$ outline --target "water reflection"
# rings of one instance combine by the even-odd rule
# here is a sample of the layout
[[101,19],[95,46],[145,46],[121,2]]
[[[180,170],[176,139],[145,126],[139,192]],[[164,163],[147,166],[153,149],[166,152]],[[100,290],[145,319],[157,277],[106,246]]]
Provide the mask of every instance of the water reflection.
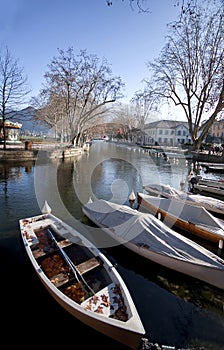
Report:
[[91,181],[91,186],[93,190],[93,195],[98,198],[102,198],[116,202],[125,204],[133,188],[136,190],[140,190],[142,187],[141,179],[140,175],[135,167],[130,163],[126,161],[118,159],[112,158],[111,159],[105,160],[101,163],[97,165],[92,174]]

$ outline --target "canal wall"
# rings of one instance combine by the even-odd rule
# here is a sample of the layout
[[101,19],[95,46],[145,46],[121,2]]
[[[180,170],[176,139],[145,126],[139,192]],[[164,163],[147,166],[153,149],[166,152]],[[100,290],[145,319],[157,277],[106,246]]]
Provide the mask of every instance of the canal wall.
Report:
[[28,149],[30,150],[20,148],[16,149],[8,149],[6,150],[0,149],[0,162],[21,161],[27,161],[34,160],[34,162],[37,158],[42,160],[53,159],[62,159],[71,157],[75,157],[83,153],[83,148],[75,147],[74,148],[50,149]]
[[36,160],[38,152],[38,150],[34,150],[30,151],[26,150],[14,150],[11,149],[7,150],[0,150],[0,160],[1,162],[16,161],[23,161],[32,160]]

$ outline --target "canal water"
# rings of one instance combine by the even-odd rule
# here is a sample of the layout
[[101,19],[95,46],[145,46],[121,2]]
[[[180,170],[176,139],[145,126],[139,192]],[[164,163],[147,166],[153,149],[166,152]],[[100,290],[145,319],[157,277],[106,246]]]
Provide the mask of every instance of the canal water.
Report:
[[[71,225],[81,230],[88,238],[92,239],[91,224],[82,213],[82,204],[87,202],[90,198],[101,198],[129,205],[128,198],[131,192],[143,191],[143,186],[152,183],[162,183],[169,184],[178,189],[188,187],[187,179],[190,168],[190,162],[183,158],[174,157],[167,162],[161,158],[150,155],[147,151],[139,147],[105,142],[96,142],[91,145],[89,152],[72,159],[42,161],[40,156],[35,162],[0,164],[0,198],[1,202],[0,219],[1,296],[2,305],[1,340],[9,347],[15,344],[28,348],[35,346],[40,348],[57,347],[80,349],[105,349],[109,347],[124,350],[123,346],[84,325],[61,308],[46,291],[35,274],[21,243],[18,223],[19,219],[39,214],[45,199],[52,208],[53,213]],[[126,283],[135,302],[146,331],[146,337],[152,343],[172,349],[224,350],[224,292],[200,281],[157,265],[133,253],[123,246],[109,245],[102,239],[100,248],[116,266]],[[208,247],[216,252],[217,247]],[[218,178],[222,175],[211,175]]]

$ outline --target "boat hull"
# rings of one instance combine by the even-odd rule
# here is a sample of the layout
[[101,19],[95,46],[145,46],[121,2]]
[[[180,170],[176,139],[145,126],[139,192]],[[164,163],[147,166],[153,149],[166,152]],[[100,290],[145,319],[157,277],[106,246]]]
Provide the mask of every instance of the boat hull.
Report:
[[95,319],[94,319],[87,313],[84,314],[83,312],[76,309],[72,306],[67,303],[50,288],[43,280],[40,276],[38,276],[46,289],[59,305],[77,319],[81,322],[88,326],[105,335],[133,349],[138,349],[142,341],[142,334],[131,332],[127,329],[122,328],[118,328],[117,326]]
[[212,197],[205,196],[198,194],[187,193],[187,192],[177,190],[169,186],[164,185],[158,186],[145,185],[144,189],[146,192],[155,196],[159,196],[165,198],[174,198],[180,201],[180,203],[185,203],[196,206],[203,206],[210,212],[214,214],[219,216],[223,216],[224,212],[224,201],[216,199]]
[[[131,242],[121,242],[122,246],[123,245],[132,251],[145,258],[149,260],[165,267],[176,271],[190,276],[205,282],[218,288],[224,289],[224,270],[218,270],[211,267],[205,266],[189,263],[185,261],[176,259],[162,254],[156,253],[143,246],[141,247]],[[103,230],[112,237],[114,238],[109,229],[107,229],[102,226]]]
[[203,192],[201,193],[205,192],[205,193],[214,195],[214,194],[224,198],[224,182],[221,186],[221,183],[219,188],[217,184],[217,186],[213,186],[208,184],[206,184],[199,183],[194,185],[194,191]]
[[[81,322],[101,333],[133,349],[138,349],[142,342],[142,338],[145,334],[145,331],[133,302],[130,294],[120,275],[106,257],[89,241],[68,225],[59,220],[51,214],[46,220],[38,217],[20,220],[20,227],[22,240],[24,244],[25,249],[39,279],[49,293],[60,306]],[[60,241],[60,246],[66,249],[66,247],[80,246],[77,252],[77,259],[83,260],[82,251],[87,255],[87,259],[78,264],[76,268],[72,270],[71,265],[68,274],[60,261],[53,269],[53,262],[56,258],[50,259],[49,266],[45,263],[54,251],[50,252],[39,247],[38,236],[34,235],[37,231],[41,231],[42,242],[46,242],[42,231],[50,229],[56,232],[56,228],[60,226],[60,229],[66,236],[72,234],[72,238],[75,243],[70,242],[67,238],[63,237],[64,240]],[[103,286],[94,291],[83,300],[76,301],[77,293],[75,298],[70,296],[73,286],[75,289],[78,281],[82,281],[81,274],[89,273],[91,274],[95,267],[103,270],[103,280],[99,279],[100,285],[102,281]],[[121,294],[122,306],[122,310],[125,310],[125,314],[120,316],[115,316],[117,301],[113,301],[115,295],[119,295],[115,299],[120,299]],[[92,309],[93,301],[98,300],[99,305],[101,312]],[[94,266],[89,263],[95,259],[99,259],[99,264]],[[99,269],[97,274],[92,273],[93,279],[100,276]],[[67,277],[63,280],[54,282],[62,275]],[[106,304],[109,298],[109,304],[101,306],[107,295]],[[73,278],[70,281],[71,271],[76,271]],[[47,275],[57,270],[57,273],[50,277]],[[28,243],[32,233],[33,243]],[[78,279],[77,278],[77,271],[82,271]],[[70,251],[71,256],[77,250]],[[113,290],[119,288],[118,294]],[[70,290],[69,292],[65,292],[64,288]],[[66,263],[71,258],[67,257]],[[35,228],[31,228],[33,224]],[[58,255],[63,257],[63,254]],[[61,272],[58,272],[59,267]]]
[[218,288],[224,289],[224,270],[217,270],[212,268],[204,267],[201,265],[193,265],[190,263],[160,254],[154,252],[147,249],[143,247],[139,247],[134,244],[128,242],[123,244],[129,249],[141,256],[165,267],[176,271],[190,276],[205,282]]

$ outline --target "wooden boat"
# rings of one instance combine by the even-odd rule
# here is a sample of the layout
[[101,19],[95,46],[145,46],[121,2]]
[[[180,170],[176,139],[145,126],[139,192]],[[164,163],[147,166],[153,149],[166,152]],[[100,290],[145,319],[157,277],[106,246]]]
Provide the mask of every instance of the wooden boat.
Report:
[[213,195],[214,194],[219,196],[223,196],[224,199],[224,180],[217,180],[202,178],[199,177],[194,185],[194,190],[201,192],[203,192],[208,193]]
[[198,179],[197,183],[199,183],[210,186],[215,187],[219,187],[224,188],[224,180],[220,179],[205,178],[200,176],[195,177]]
[[205,170],[206,172],[219,173],[224,173],[224,164],[222,163],[201,163],[200,161],[201,166],[205,168],[207,170]]
[[101,199],[86,203],[82,207],[83,213],[96,225],[102,229],[106,234],[136,253],[154,262],[179,272],[189,275],[219,288],[224,289],[224,260],[214,254],[193,241],[174,231],[150,213],[146,213],[140,212],[125,205],[114,203]]
[[137,349],[145,332],[144,328],[134,303],[128,289],[123,280],[115,268],[99,249],[77,231],[50,213],[49,207],[46,202],[41,215],[36,216],[19,220],[21,234],[25,249],[36,272],[41,281],[53,298],[66,310],[82,322],[100,332],[133,349]]
[[182,202],[196,206],[201,206],[208,210],[210,212],[214,214],[223,215],[224,213],[224,201],[209,196],[205,196],[198,194],[194,194],[190,192],[187,192],[175,189],[175,188],[169,185],[161,184],[148,184],[150,185],[145,185],[143,188],[147,193],[166,198],[174,198],[181,201]]
[[139,210],[144,210],[163,220],[164,223],[170,227],[174,227],[184,231],[189,232],[205,239],[212,242],[218,243],[220,247],[223,245],[224,235],[224,221],[214,216],[203,207],[196,207],[190,204],[183,202],[181,205],[179,200],[167,198],[161,198],[149,195],[144,193],[138,192],[137,195],[137,201],[139,206]]

